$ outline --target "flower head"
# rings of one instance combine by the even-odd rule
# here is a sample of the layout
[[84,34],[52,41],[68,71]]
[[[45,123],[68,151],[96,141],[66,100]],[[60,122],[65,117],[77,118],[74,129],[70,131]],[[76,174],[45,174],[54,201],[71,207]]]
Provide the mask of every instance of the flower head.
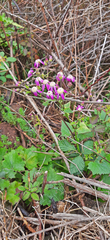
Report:
[[54,97],[53,92],[52,91],[48,91],[46,96],[47,98],[51,98],[53,101]]
[[50,63],[52,60],[52,56],[50,54],[49,59]]
[[66,79],[68,82],[75,82],[75,77],[70,74],[69,74]]
[[49,90],[50,86],[49,85],[49,81],[46,79],[44,80],[43,81],[42,90],[43,92],[46,86],[47,90]]
[[34,72],[32,68],[31,68],[29,72],[28,73],[28,77],[31,77],[33,73]]
[[59,89],[58,87],[57,94],[57,98],[58,100],[60,95],[61,97],[64,101],[64,92],[68,92],[61,87]]
[[36,68],[38,68],[40,64],[40,63],[44,65],[44,62],[42,60],[38,59],[36,61],[35,59],[34,66]]
[[14,85],[19,86],[20,82],[19,81]]
[[103,100],[102,99],[98,99],[97,102],[103,102]]
[[43,83],[43,79],[41,77],[37,77],[35,80],[36,85],[39,86],[40,86],[40,83]]
[[49,88],[52,92],[54,90],[56,94],[57,92],[56,87],[56,83],[52,81],[52,82],[49,83],[50,87]]
[[58,72],[56,78],[58,81],[62,80],[63,81],[65,77],[62,72]]
[[84,107],[80,105],[79,104],[77,108],[76,109],[76,110],[81,111]]
[[32,91],[35,96],[37,96],[37,92],[42,93],[37,87],[32,87],[31,91]]

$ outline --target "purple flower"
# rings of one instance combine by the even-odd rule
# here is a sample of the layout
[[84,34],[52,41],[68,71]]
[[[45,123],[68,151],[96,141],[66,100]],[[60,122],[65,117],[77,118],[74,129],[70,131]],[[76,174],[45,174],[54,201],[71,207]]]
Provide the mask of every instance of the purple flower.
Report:
[[47,90],[49,90],[50,86],[49,85],[49,81],[46,79],[44,80],[43,81],[42,90],[43,92],[46,86]]
[[103,100],[102,99],[98,99],[97,102],[103,102]]
[[52,91],[48,91],[46,96],[49,100],[50,97],[53,101],[54,97],[53,92]]
[[28,73],[28,77],[31,77],[33,73],[34,72],[32,68],[31,68],[29,72]]
[[41,77],[37,77],[35,80],[36,85],[39,86],[40,86],[40,83],[43,83],[43,79]]
[[50,54],[49,59],[50,63],[52,60],[52,56]]
[[37,96],[37,92],[42,93],[37,87],[32,87],[31,91],[32,91],[35,96]]
[[20,82],[19,81],[14,85],[19,86]]
[[42,60],[38,59],[36,61],[35,59],[34,66],[36,68],[38,68],[40,64],[40,63],[44,65],[44,62]]
[[84,107],[80,105],[79,104],[77,108],[76,109],[76,110],[81,111]]
[[57,94],[57,98],[58,100],[60,95],[61,97],[64,101],[64,91],[66,93],[68,91],[64,90],[61,86],[59,89],[58,87]]
[[58,72],[56,78],[58,81],[62,80],[63,81],[65,77],[62,72]]
[[49,88],[52,92],[54,90],[57,95],[56,83],[52,81],[52,82],[49,83]]
[[72,82],[70,81],[75,82],[75,77],[74,77],[70,74],[69,74],[66,79],[68,82]]

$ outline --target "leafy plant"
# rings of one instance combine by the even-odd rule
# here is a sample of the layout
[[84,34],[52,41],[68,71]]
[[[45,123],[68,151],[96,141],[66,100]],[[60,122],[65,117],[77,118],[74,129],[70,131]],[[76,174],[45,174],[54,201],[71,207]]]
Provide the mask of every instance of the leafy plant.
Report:
[[7,74],[7,69],[4,65],[2,60],[4,60],[6,63],[8,67],[10,67],[10,63],[17,61],[15,60],[17,59],[13,57],[9,57],[6,59],[4,52],[0,52],[0,80],[4,83],[5,82],[9,79],[13,79],[11,75],[12,74]]
[[17,126],[18,123],[20,127],[20,128],[30,136],[34,138],[36,137],[36,134],[34,130],[30,128],[30,127],[26,121],[25,118],[25,110],[24,112],[23,108],[19,108],[19,112],[20,116],[19,114],[20,117],[17,117],[16,113],[11,111],[9,107],[8,106],[4,106],[4,102],[5,103],[3,98],[1,97],[0,101],[1,100],[0,108],[3,120],[13,125]]
[[[68,154],[68,158],[71,160],[70,167],[71,174],[79,175],[81,172],[86,171],[88,175],[89,171],[91,171],[94,175],[98,174],[104,178],[101,177],[99,178],[105,180],[104,175],[106,175],[106,182],[108,181],[109,183],[109,177],[110,169],[110,159],[108,138],[110,137],[110,118],[107,111],[107,114],[106,112],[106,108],[103,112],[103,110],[99,111],[95,110],[95,114],[91,118],[89,117],[80,118],[73,122],[68,122],[62,121],[61,130],[62,140],[59,140],[59,145],[61,149],[63,152]],[[69,115],[71,114],[70,104],[66,104],[66,108],[64,105],[64,109],[66,109],[66,115],[63,116],[67,116],[67,111],[68,113],[68,118],[70,119]],[[104,145],[106,140],[107,140],[108,145]]]
[[36,148],[32,146],[31,148],[26,149],[21,146],[18,148],[7,153],[5,148],[0,148],[0,187],[4,194],[6,194],[6,200],[8,200],[13,204],[14,204],[20,200],[21,198],[25,201],[26,200],[31,201],[32,199],[36,200],[40,200],[41,204],[45,205],[49,205],[51,204],[51,200],[52,198],[56,201],[63,199],[64,195],[64,188],[62,183],[56,184],[47,184],[45,188],[43,198],[42,195],[41,197],[43,180],[45,171],[48,170],[48,172],[47,181],[56,180],[61,180],[62,178],[61,176],[57,175],[58,169],[59,168],[55,168],[54,163],[52,163],[51,157],[53,156],[53,152],[52,151],[50,155],[50,152],[45,155],[45,153],[38,153]]

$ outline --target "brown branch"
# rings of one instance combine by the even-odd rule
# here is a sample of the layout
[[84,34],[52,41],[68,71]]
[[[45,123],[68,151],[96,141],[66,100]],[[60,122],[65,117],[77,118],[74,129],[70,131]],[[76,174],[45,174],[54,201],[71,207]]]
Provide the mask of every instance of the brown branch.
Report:
[[110,72],[110,68],[106,71],[105,72],[99,79],[98,79],[92,84],[82,93],[78,96],[80,96],[84,95],[88,90],[98,82],[109,72]]

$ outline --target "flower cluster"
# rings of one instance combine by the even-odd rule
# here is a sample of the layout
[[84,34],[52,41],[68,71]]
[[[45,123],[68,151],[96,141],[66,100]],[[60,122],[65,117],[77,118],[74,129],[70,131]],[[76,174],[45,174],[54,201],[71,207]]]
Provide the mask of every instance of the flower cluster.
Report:
[[[44,79],[44,81],[41,77],[37,77],[35,80],[36,87],[32,87],[31,91],[32,91],[35,96],[37,96],[37,93],[43,93],[45,89],[46,91],[46,96],[48,99],[52,99],[53,101],[54,97],[55,96],[56,96],[58,100],[60,96],[64,101],[64,93],[68,92],[67,91],[63,89],[64,88],[58,86],[54,81],[50,82],[48,81],[50,80]],[[39,87],[41,87],[42,91],[39,90]]]
[[[38,93],[43,93],[45,90],[46,94],[46,97],[53,100],[56,95],[57,100],[58,99],[61,97],[64,101],[64,96],[67,91],[58,85],[58,82],[66,80],[69,84],[73,84],[71,83],[75,82],[75,77],[73,77],[70,73],[66,78],[62,71],[61,71],[57,73],[56,77],[57,83],[56,83],[53,81],[50,82],[48,79],[43,79],[44,77],[41,78],[41,76],[36,77],[35,81],[36,87],[32,87],[31,91],[36,97]],[[39,68],[40,64],[45,65],[47,65],[47,63],[52,61],[52,56],[49,56],[49,60],[46,58],[44,62],[42,60],[38,59],[34,62],[34,68],[37,69]],[[32,67],[28,73],[28,77],[31,77],[33,75],[34,69],[33,71]]]

